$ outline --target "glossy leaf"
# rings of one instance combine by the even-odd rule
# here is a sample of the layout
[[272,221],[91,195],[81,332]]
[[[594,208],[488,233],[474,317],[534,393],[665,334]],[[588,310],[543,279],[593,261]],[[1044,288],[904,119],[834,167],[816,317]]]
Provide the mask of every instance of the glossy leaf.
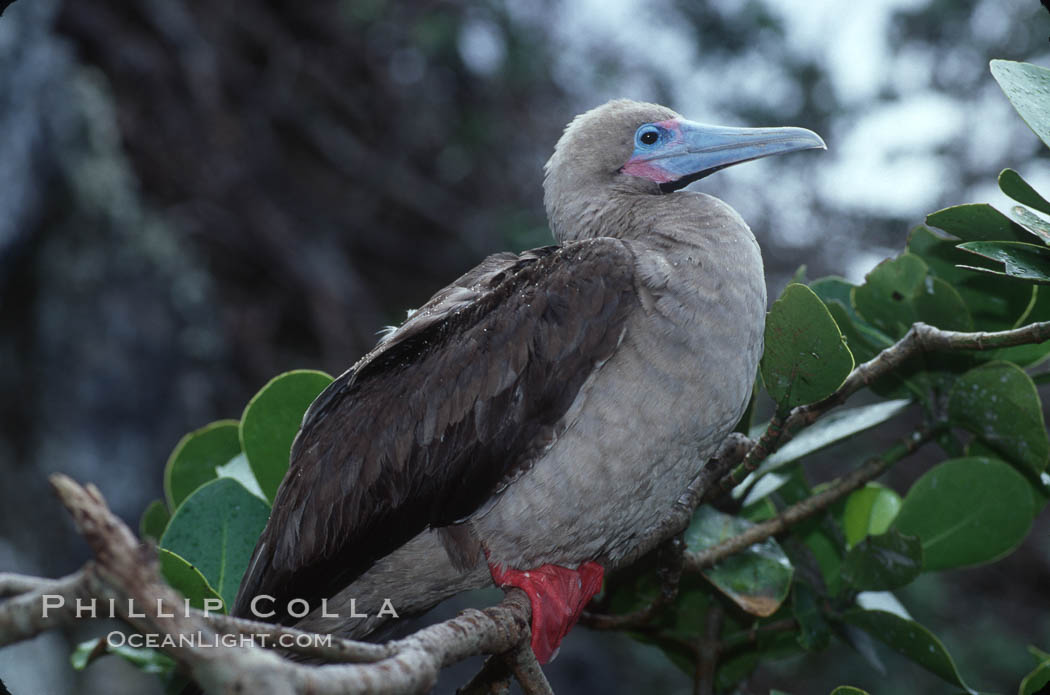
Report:
[[973,322],[968,308],[959,292],[946,281],[935,277],[927,277],[912,300],[917,320],[942,329],[968,332],[973,330]]
[[839,327],[855,360],[858,365],[869,360],[875,356],[882,350],[892,345],[894,341],[884,334],[860,319],[854,319],[855,313],[851,313],[839,300],[833,300],[826,306]]
[[1044,423],[1040,397],[1030,377],[1016,365],[1005,362],[992,362],[968,371],[956,381],[949,395],[948,410],[952,422],[972,432],[998,453],[999,457],[1035,474],[1044,471],[1050,458],[1050,443]]
[[843,685],[835,688],[830,695],[868,695],[868,692],[856,687]]
[[296,370],[279,375],[266,384],[251,400],[246,407],[241,420],[240,439],[253,473],[268,501],[272,501],[288,467],[291,445],[308,407],[333,379],[323,372],[308,370]]
[[900,338],[917,319],[912,299],[922,287],[927,271],[927,266],[919,257],[909,253],[905,253],[896,258],[884,260],[866,276],[864,284],[855,288],[852,297],[857,313],[878,329],[895,338]]
[[796,583],[792,592],[792,613],[799,625],[798,641],[801,647],[807,651],[819,651],[827,647],[830,642],[831,630],[823,615],[820,605],[821,599],[807,583],[801,581]]
[[162,535],[166,527],[170,517],[168,510],[163,501],[158,499],[151,502],[144,511],[140,519],[139,528],[140,537],[144,539],[149,538],[156,542]]
[[1050,222],[1022,206],[1013,206],[1010,211],[1010,215],[1013,220],[1028,231],[1045,245],[1050,244]]
[[225,477],[234,479],[242,485],[250,492],[260,498],[269,503],[261,489],[252,471],[246,455],[242,452],[227,463],[221,466],[216,469],[219,478]]
[[859,316],[852,307],[851,300],[854,285],[843,278],[836,276],[830,276],[814,280],[809,286],[826,305],[836,301],[843,305],[851,319],[860,320]]
[[842,570],[842,579],[860,590],[873,591],[891,590],[908,584],[918,577],[922,570],[922,544],[917,536],[910,536],[902,534],[894,529],[879,535],[870,535],[861,541],[849,551],[843,561]]
[[817,401],[831,394],[846,378],[854,366],[853,358],[834,320],[821,300],[807,286],[792,283],[774,304],[767,316],[765,331],[765,351],[761,364],[761,373],[768,392],[780,407],[791,407]]
[[998,210],[987,204],[967,204],[947,208],[930,214],[926,219],[927,224],[938,228],[966,242],[983,241],[1006,241],[1025,242],[1030,240],[1029,234]]
[[812,426],[802,431],[794,438],[767,458],[758,469],[758,474],[762,475],[847,438],[886,422],[901,413],[912,403],[908,399],[899,399],[852,408],[839,409],[820,419]]
[[878,535],[886,532],[898,514],[902,501],[899,495],[893,490],[877,483],[869,483],[864,487],[851,493],[845,503],[843,515],[843,527],[848,547],[854,546],[870,535]]
[[[769,616],[777,610],[786,598],[791,585],[793,569],[787,557],[774,539],[770,538],[725,559],[713,567],[704,570],[703,574],[714,586],[746,612],[762,617]],[[720,512],[704,505],[697,512],[684,537],[689,551],[697,552],[713,546],[750,528],[752,524],[743,519]]]
[[1050,70],[1028,63],[1003,60],[992,60],[990,66],[993,75],[1006,96],[1022,118],[1044,143],[1050,146]]
[[1046,687],[1050,682],[1050,661],[1042,661],[1035,669],[1025,676],[1018,688],[1019,695],[1041,695],[1046,693]]
[[[1050,354],[1050,340],[1042,343],[1012,346],[995,350],[985,351],[979,354],[979,358],[986,358],[990,361],[998,360],[1012,362],[1022,367],[1031,367],[1045,360]],[[1017,322],[1016,326],[1037,322],[1050,321],[1050,287],[1041,285],[1032,285],[1032,290],[1036,293],[1030,304],[1028,312]],[[1008,280],[1003,280],[1015,286],[1022,286],[1022,284]]]
[[1024,180],[1019,173],[1011,169],[1005,169],[999,174],[998,181],[1001,190],[1012,199],[1022,204],[1037,210],[1046,214],[1050,214],[1050,203]]
[[217,477],[216,467],[227,462],[241,451],[237,420],[220,420],[185,435],[178,443],[167,461],[164,476],[164,490],[169,509],[173,510],[198,487]]
[[229,478],[221,478],[210,482],[199,488],[176,510],[160,542],[160,546],[178,555],[197,568],[204,577],[228,605],[232,605],[242,577],[249,561],[257,539],[269,517],[269,508],[264,502],[250,493],[240,484]]
[[921,226],[913,230],[908,241],[909,252],[922,258],[927,264],[929,273],[949,283],[960,295],[968,308],[975,330],[993,331],[1013,328],[1030,306],[1034,287],[1014,281],[1007,277],[977,273],[957,266],[981,266],[994,270],[1000,267],[997,263],[956,248],[959,239]]
[[812,557],[817,563],[828,594],[835,597],[840,593],[843,584],[841,576],[842,554],[841,543],[817,522],[811,524],[808,528],[800,527],[798,534],[809,551]]
[[845,613],[842,618],[847,624],[858,627],[914,662],[948,682],[976,695],[975,691],[965,684],[952,658],[940,640],[922,625],[889,612],[874,610],[853,610]]
[[1042,283],[1050,283],[1050,249],[1030,243],[1010,242],[968,242],[959,245],[959,248],[982,257],[1002,264],[1002,270],[962,266],[982,272]]
[[[177,554],[164,548],[158,548],[158,558],[162,575],[168,583],[190,601],[190,605],[201,610],[205,609],[205,599],[217,599],[222,602],[225,610],[225,603],[222,598],[208,582],[198,569]],[[214,611],[215,602],[209,602],[208,607]]]
[[1018,472],[1002,461],[984,458],[961,458],[947,461],[934,467],[915,482],[905,497],[893,527],[904,534],[918,536],[922,542],[924,570],[938,570],[982,564],[1001,558],[1018,546],[1027,534],[1032,522],[1032,496],[1027,482]]

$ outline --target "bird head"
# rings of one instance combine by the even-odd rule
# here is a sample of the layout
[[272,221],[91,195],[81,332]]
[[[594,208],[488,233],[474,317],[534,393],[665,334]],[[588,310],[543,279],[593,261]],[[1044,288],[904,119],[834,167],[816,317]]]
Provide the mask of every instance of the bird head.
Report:
[[743,128],[705,125],[688,120],[667,107],[628,100],[614,100],[578,116],[566,128],[545,168],[544,194],[545,204],[556,238],[563,240],[583,237],[594,224],[599,210],[607,210],[609,197],[618,194],[662,195],[673,192],[716,171],[738,163],[773,155],[815,148],[826,149],[825,143],[815,132],[797,127]]

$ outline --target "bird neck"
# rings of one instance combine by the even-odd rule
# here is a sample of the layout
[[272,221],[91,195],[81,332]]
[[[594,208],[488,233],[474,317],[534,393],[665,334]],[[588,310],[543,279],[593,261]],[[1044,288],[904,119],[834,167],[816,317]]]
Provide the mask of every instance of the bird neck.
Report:
[[755,245],[754,238],[746,224],[733,209],[719,199],[702,193],[683,191],[667,194],[655,194],[629,189],[606,188],[547,201],[547,210],[554,237],[561,243],[600,237],[609,237],[643,242],[649,248],[667,251],[696,247],[709,254],[719,253],[724,245]]

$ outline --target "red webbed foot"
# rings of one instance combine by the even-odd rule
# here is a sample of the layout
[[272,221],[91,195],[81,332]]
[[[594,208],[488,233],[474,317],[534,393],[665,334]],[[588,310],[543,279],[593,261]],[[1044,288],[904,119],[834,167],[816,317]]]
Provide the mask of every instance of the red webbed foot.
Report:
[[547,565],[525,571],[506,568],[492,564],[488,565],[494,581],[500,587],[514,586],[524,591],[529,596],[532,612],[532,633],[531,646],[540,664],[545,664],[552,659],[564,637],[578,620],[585,606],[600,589],[603,577],[603,567],[594,562],[588,561],[573,569],[555,565]]

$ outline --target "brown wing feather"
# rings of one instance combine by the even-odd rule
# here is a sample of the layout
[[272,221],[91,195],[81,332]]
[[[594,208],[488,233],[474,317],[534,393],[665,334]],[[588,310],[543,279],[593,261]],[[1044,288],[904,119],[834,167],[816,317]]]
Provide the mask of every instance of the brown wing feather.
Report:
[[625,317],[636,302],[631,252],[615,239],[593,239],[516,255],[495,255],[442,291],[319,396],[307,415],[293,447],[290,468],[277,494],[271,518],[258,543],[234,611],[243,616],[253,595],[274,595],[278,609],[294,597],[316,602],[344,587],[376,561],[427,528],[446,526],[469,515],[542,449],[594,366],[612,355],[622,335]]

